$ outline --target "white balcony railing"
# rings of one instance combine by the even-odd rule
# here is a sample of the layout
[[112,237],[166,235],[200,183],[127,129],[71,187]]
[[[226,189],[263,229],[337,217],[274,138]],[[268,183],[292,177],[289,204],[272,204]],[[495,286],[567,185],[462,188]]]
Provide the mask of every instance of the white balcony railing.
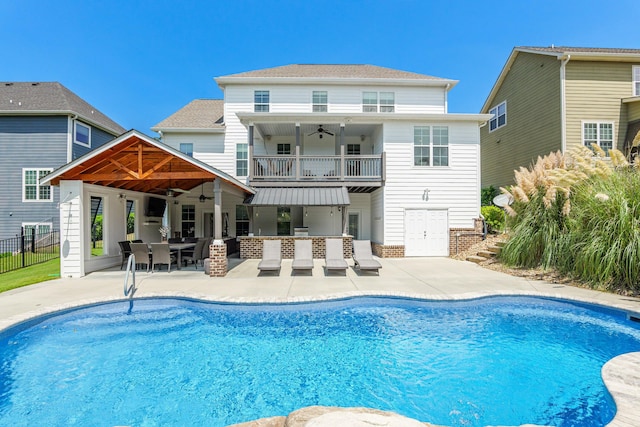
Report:
[[316,180],[325,181],[381,181],[383,177],[383,155],[345,155],[344,159],[340,156],[318,156],[302,155],[296,160],[295,156],[280,155],[276,156],[253,156],[251,180],[278,181]]

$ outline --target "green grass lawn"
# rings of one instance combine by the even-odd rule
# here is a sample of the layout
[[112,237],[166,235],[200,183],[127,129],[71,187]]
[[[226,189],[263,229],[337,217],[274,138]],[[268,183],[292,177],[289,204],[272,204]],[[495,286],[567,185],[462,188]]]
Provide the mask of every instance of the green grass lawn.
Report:
[[0,292],[2,292],[21,287],[49,280],[60,278],[60,259],[56,258],[43,263],[34,265],[5,273],[0,274]]

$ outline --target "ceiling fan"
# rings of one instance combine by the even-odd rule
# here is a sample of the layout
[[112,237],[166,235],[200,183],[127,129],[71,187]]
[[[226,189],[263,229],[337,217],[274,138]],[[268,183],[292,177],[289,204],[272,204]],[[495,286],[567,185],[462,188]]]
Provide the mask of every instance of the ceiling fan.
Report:
[[309,134],[307,135],[310,136],[315,134],[319,134],[319,138],[321,139],[323,138],[323,134],[328,134],[326,135],[334,136],[334,133],[328,131],[323,128],[323,125],[319,125],[318,129],[316,131]]

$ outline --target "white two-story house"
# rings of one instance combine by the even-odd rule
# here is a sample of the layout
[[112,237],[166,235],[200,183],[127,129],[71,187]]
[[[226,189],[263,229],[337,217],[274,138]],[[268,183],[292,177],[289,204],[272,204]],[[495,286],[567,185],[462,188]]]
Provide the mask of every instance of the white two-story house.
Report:
[[[245,197],[226,193],[222,195],[222,237],[238,237],[241,242],[241,257],[250,258],[261,239],[277,236],[341,236],[371,240],[376,254],[382,257],[420,256],[447,256],[477,240],[480,199],[480,129],[491,116],[484,114],[448,114],[448,94],[458,81],[369,65],[289,65],[219,77],[215,80],[224,93],[224,100],[196,99],[151,129],[160,134],[163,143],[224,172],[255,190],[255,194]],[[172,230],[183,236],[214,236],[214,209],[208,199],[213,190],[212,183],[203,181],[201,185],[173,199],[170,215]]]

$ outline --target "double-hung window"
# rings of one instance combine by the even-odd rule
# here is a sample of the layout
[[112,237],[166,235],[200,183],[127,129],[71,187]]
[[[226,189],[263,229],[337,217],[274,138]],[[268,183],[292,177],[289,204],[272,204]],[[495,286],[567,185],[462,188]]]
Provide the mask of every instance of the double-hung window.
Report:
[[493,116],[490,120],[489,125],[489,131],[491,132],[502,127],[506,125],[507,119],[506,101],[504,101],[498,105],[490,110],[489,113]]
[[179,151],[191,157],[193,157],[193,144],[191,143],[180,143],[180,147]]
[[254,112],[269,112],[270,95],[268,90],[255,90],[254,93]]
[[414,129],[414,166],[448,166],[449,162],[448,149],[448,145],[449,139],[447,126],[416,126]]
[[181,220],[181,231],[183,237],[191,237],[195,236],[195,205],[182,205]]
[[236,145],[236,176],[248,176],[248,143],[240,143]]
[[363,112],[377,112],[378,100],[378,96],[377,92],[363,92],[363,98],[362,102],[363,106]]
[[633,95],[636,96],[640,96],[640,66],[633,66]]
[[312,98],[312,112],[328,112],[328,95],[327,91],[313,91]]
[[87,147],[91,147],[91,128],[77,121],[75,122],[74,137],[74,142]]
[[34,201],[44,201],[48,202],[52,201],[52,193],[50,185],[40,185],[39,180],[51,172],[53,169],[33,169],[23,168],[23,201],[27,202]]
[[390,113],[394,112],[395,108],[395,92],[380,92],[380,113]]
[[609,122],[583,122],[583,141],[584,145],[590,148],[594,144],[596,144],[606,152],[613,148],[613,123]]

